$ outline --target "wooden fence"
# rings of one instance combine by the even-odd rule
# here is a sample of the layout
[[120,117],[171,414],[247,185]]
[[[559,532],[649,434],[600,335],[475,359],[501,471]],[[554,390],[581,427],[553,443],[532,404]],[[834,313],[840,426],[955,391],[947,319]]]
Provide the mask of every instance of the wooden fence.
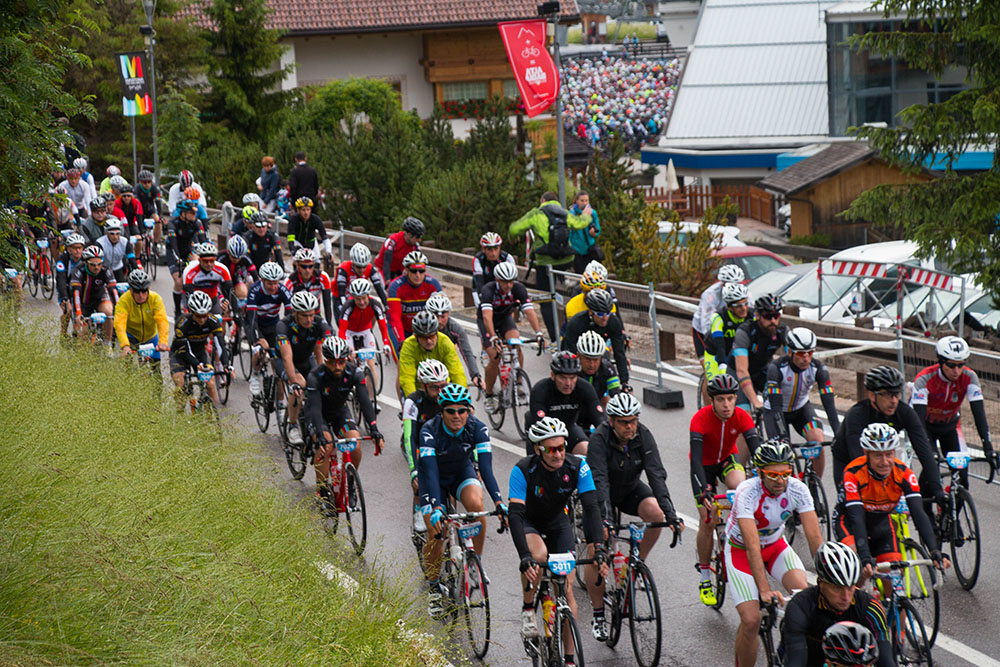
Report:
[[685,185],[669,194],[665,188],[645,188],[645,195],[647,203],[658,203],[666,205],[678,211],[682,217],[700,218],[706,209],[723,203],[727,197],[740,208],[739,217],[747,217],[771,224],[773,220],[773,198],[771,194],[761,189],[747,185],[713,185],[709,186]]

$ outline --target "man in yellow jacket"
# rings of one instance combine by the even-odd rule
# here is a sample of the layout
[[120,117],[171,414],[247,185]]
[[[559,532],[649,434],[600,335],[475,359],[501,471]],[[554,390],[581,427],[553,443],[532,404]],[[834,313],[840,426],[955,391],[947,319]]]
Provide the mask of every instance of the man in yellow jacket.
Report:
[[399,357],[399,372],[398,383],[404,397],[414,393],[417,385],[416,370],[419,363],[427,359],[436,359],[445,365],[449,374],[449,382],[467,387],[468,382],[457,349],[448,336],[438,334],[439,323],[435,315],[425,310],[417,313],[412,322],[413,334],[404,341],[401,347]]
[[169,351],[169,325],[163,300],[158,294],[149,290],[151,281],[149,276],[143,269],[135,269],[128,276],[129,290],[118,300],[114,315],[114,328],[124,357],[138,350],[140,345],[151,343],[156,346],[151,359],[159,362],[160,352]]

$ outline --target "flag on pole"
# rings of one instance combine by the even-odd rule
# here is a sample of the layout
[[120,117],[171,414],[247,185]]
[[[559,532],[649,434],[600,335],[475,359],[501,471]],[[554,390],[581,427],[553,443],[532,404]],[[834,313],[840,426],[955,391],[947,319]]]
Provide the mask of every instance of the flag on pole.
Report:
[[141,52],[118,54],[121,75],[123,115],[127,117],[146,115],[152,113],[152,104],[148,89],[148,80],[146,76],[145,53]]
[[546,47],[546,20],[528,20],[524,21],[507,22],[498,24],[506,50],[527,115],[533,117],[543,112],[555,101],[559,91],[559,76],[554,63]]

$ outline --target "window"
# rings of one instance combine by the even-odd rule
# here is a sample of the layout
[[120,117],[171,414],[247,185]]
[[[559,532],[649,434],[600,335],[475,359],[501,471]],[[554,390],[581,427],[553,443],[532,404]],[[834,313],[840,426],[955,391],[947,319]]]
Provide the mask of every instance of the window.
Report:
[[513,99],[517,99],[520,94],[515,80],[511,79],[506,79],[502,81],[503,85],[502,92],[504,98]]
[[477,81],[473,82],[462,82],[446,83],[442,84],[442,89],[443,101],[483,100],[488,99],[488,82],[484,81]]

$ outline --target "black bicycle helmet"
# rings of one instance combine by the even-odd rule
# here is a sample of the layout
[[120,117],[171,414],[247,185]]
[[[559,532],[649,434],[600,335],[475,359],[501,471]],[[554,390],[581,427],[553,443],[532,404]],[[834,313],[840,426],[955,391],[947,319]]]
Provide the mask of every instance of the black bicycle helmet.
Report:
[[707,390],[710,396],[714,396],[728,394],[736,394],[739,390],[739,385],[737,381],[733,376],[723,373],[715,376],[707,383]]
[[91,200],[90,205],[91,210],[101,210],[106,209],[107,201],[105,197],[101,195],[99,195]]
[[794,453],[790,445],[779,438],[772,438],[758,446],[753,455],[753,465],[758,468],[781,463],[793,464],[794,458]]
[[151,171],[143,169],[138,174],[138,180],[142,182],[153,181],[153,174]]
[[588,292],[584,298],[584,302],[587,308],[593,312],[608,313],[612,311],[614,304],[612,296],[607,290],[596,288]]
[[425,310],[422,310],[415,315],[411,323],[411,330],[414,335],[425,336],[429,336],[437,332],[439,328],[439,322],[436,315]]
[[120,195],[130,195],[134,194],[134,187],[130,184],[126,183],[119,188]]
[[568,351],[561,351],[553,354],[550,364],[550,370],[556,374],[575,375],[581,370],[581,365],[577,355]]
[[422,237],[425,233],[425,226],[423,222],[414,217],[410,216],[405,219],[402,224],[402,230],[411,234],[417,237]]
[[841,621],[828,627],[823,637],[822,646],[825,657],[833,663],[841,665],[850,665],[867,666],[875,664],[879,657],[879,649],[874,637],[870,630],[864,626],[850,621]]
[[874,392],[886,390],[898,392],[902,391],[904,383],[904,378],[901,372],[897,368],[890,366],[878,366],[866,372],[864,384],[866,389]]
[[754,304],[754,307],[757,312],[771,313],[780,312],[783,306],[783,301],[780,296],[771,293],[763,295],[757,299]]

